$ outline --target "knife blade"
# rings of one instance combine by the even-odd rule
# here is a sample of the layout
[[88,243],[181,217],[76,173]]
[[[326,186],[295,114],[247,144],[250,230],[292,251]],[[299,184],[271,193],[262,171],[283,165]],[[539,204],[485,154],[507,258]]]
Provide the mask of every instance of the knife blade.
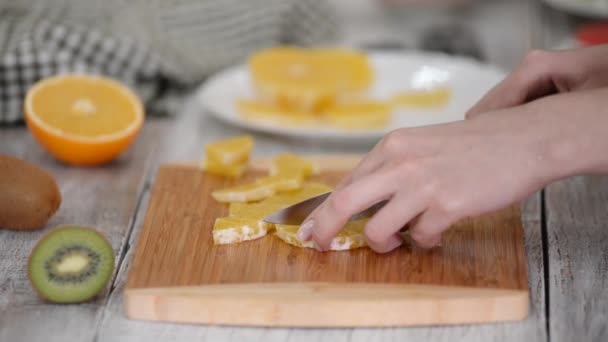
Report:
[[[328,192],[297,203],[282,209],[264,218],[263,221],[274,224],[299,225],[320,205],[330,196],[331,192]],[[387,201],[384,200],[357,214],[352,216],[349,220],[356,220],[373,216],[377,211],[385,205]]]

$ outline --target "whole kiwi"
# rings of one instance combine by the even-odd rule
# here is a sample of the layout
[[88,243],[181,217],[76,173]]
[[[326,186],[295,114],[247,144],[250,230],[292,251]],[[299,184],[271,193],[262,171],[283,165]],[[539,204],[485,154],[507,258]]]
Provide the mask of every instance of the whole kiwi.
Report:
[[114,255],[113,248],[105,237],[93,228],[77,226],[63,226],[48,233],[38,242],[31,253],[28,264],[28,276],[33,287],[41,296],[48,301],[56,303],[77,303],[87,301],[93,298],[106,288],[111,278],[114,268]]
[[56,182],[50,174],[33,164],[7,155],[0,155],[0,228],[23,230],[32,230],[42,228],[58,209],[61,203],[61,194]]

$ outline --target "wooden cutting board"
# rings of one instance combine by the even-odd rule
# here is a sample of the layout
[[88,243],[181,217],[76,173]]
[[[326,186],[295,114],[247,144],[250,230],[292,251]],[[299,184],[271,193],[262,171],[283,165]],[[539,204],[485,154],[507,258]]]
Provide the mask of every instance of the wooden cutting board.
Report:
[[[318,252],[312,249],[302,249],[286,244],[272,235],[236,245],[214,245],[211,232],[215,218],[227,215],[227,206],[214,201],[210,194],[214,189],[235,185],[237,181],[203,174],[195,163],[163,164],[158,172],[130,271],[125,293],[125,310],[128,318],[144,320],[235,325],[328,327],[367,326],[397,326],[475,323],[524,319],[528,314],[529,301],[523,230],[518,206],[480,217],[463,221],[444,234],[442,247],[429,251],[421,250],[409,243],[390,253],[379,255],[367,248],[340,252]],[[315,180],[334,185],[360,158],[352,156],[328,156],[317,158],[323,171]],[[267,172],[268,160],[255,160],[249,173],[238,182],[247,182]]]

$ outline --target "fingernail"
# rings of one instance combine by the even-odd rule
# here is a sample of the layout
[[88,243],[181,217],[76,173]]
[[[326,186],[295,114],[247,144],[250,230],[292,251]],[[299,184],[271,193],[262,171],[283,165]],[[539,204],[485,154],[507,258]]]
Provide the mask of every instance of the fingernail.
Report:
[[303,241],[307,241],[311,237],[314,225],[314,221],[313,220],[309,220],[301,225],[296,235],[299,240]]
[[390,241],[387,247],[387,250],[390,251],[391,251],[399,247],[403,244],[403,241],[400,239],[392,239],[394,240]]

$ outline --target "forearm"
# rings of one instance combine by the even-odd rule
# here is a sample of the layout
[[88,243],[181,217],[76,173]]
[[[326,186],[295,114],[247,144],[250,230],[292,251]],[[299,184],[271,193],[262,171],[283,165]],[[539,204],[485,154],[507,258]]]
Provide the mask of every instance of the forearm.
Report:
[[541,166],[548,182],[571,176],[583,174],[608,172],[608,88],[602,88],[593,90],[556,95],[540,99],[522,106],[522,111],[518,111],[513,115],[521,115],[520,120],[525,116],[528,123],[527,127],[535,131],[526,133],[534,136],[537,140],[534,145],[537,149],[536,159]]

